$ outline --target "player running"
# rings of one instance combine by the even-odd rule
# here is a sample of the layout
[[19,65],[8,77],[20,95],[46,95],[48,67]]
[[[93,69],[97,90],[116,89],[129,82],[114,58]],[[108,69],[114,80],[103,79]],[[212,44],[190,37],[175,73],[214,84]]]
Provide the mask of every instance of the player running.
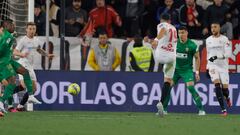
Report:
[[[41,55],[49,57],[53,57],[55,55],[51,54],[48,54],[43,50],[41,48],[42,43],[39,41],[37,37],[35,37],[36,31],[36,24],[33,22],[28,22],[26,26],[26,35],[20,39],[15,49],[14,50],[14,56],[17,56],[21,58],[17,61],[26,68],[29,72],[33,86],[33,91],[36,91],[37,80],[36,75],[33,68],[34,57],[35,51],[39,52]],[[21,111],[24,107],[24,103],[25,104],[27,100],[22,100],[18,106],[17,105],[17,110]],[[19,79],[21,84],[24,88],[26,87],[23,80],[23,78],[20,74]],[[26,92],[23,97],[24,98],[28,97],[29,92]],[[35,103],[41,104],[40,100]]]
[[224,104],[224,98],[226,99],[228,107],[232,106],[229,96],[229,92],[228,88],[229,82],[228,63],[228,59],[231,55],[232,53],[232,49],[229,41],[227,37],[223,35],[220,34],[220,24],[217,22],[215,22],[211,24],[211,29],[212,35],[206,39],[207,58],[208,62],[207,65],[208,72],[211,78],[211,79],[215,86],[215,92],[222,111],[222,116],[227,116],[227,111]]
[[[174,85],[176,85],[181,77],[186,84],[188,89],[192,95],[194,102],[199,110],[198,115],[204,115],[206,114],[203,108],[203,107],[200,96],[199,95],[195,89],[194,86],[193,66],[193,60],[195,57],[195,77],[196,81],[199,81],[200,79],[199,73],[200,65],[200,58],[199,54],[198,47],[191,39],[188,39],[188,32],[186,27],[182,26],[178,29],[179,40],[178,38],[177,46],[177,50],[176,55],[177,53],[176,62],[176,66],[174,75],[173,80]],[[167,114],[167,108],[170,98],[170,89],[168,92],[166,97],[164,97],[165,101],[163,102],[164,114]]]
[[162,89],[162,94],[161,99],[157,105],[158,110],[158,114],[159,112],[160,116],[163,116],[163,106],[162,104],[165,99],[164,99],[171,88],[173,75],[174,73],[176,62],[175,63],[176,57],[177,35],[177,33],[176,28],[172,25],[170,23],[170,15],[168,14],[162,14],[161,18],[161,22],[157,27],[158,34],[156,38],[154,40],[152,44],[153,49],[155,49],[154,52],[154,57],[157,65],[158,64],[160,63],[165,65],[163,67],[164,79],[164,83]]
[[14,39],[12,35],[7,30],[3,28],[3,24],[1,24],[0,29],[0,81],[5,85],[5,89],[3,94],[0,98],[0,116],[4,116],[4,114],[6,111],[4,107],[4,102],[10,98],[11,97],[16,86],[15,79],[16,81],[16,73],[11,63],[12,47],[13,39]]

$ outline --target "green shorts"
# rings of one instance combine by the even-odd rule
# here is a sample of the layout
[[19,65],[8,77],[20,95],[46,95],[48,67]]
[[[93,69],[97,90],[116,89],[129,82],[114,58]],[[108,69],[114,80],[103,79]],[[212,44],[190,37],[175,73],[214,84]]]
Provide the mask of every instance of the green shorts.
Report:
[[189,82],[194,81],[193,70],[192,69],[190,70],[180,70],[176,69],[174,73],[174,74],[173,80],[174,84],[177,84],[180,78],[181,79],[182,78],[185,83]]
[[20,67],[22,67],[22,65],[16,61],[15,60],[11,60],[10,63],[12,66],[15,72],[17,72],[17,69]]
[[8,79],[9,77],[16,76],[17,75],[14,69],[13,70],[13,66],[10,64],[8,64],[4,66],[0,66],[0,80],[1,78],[0,82],[1,81],[4,79]]

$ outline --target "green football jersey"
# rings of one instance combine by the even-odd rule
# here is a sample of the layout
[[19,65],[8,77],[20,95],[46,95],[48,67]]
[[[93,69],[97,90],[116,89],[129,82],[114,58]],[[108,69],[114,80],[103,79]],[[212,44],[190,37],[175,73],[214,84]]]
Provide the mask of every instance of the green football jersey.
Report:
[[198,50],[198,47],[197,46],[192,40],[188,39],[185,43],[181,43],[179,39],[178,40],[177,45],[177,49],[176,53],[177,51],[176,65],[176,69],[185,70],[193,69],[193,58],[195,54]]
[[14,37],[6,30],[4,30],[2,35],[0,35],[0,65],[7,65],[10,61],[12,57],[12,50],[13,52],[12,48],[14,41]]

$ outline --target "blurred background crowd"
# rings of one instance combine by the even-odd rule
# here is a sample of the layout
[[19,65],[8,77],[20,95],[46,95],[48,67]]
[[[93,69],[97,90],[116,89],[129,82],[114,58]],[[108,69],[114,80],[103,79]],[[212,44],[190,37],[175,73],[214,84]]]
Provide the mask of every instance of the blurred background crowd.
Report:
[[[66,4],[65,15],[65,36],[75,37],[83,35],[90,27],[94,27],[94,33],[97,33],[99,29],[105,29],[109,37],[128,39],[132,39],[135,35],[139,35],[143,37],[147,36],[153,39],[156,35],[156,27],[160,20],[161,13],[169,13],[171,16],[171,23],[178,28],[181,25],[187,26],[189,30],[189,37],[193,39],[203,39],[210,35],[210,31],[209,27],[212,22],[219,22],[222,26],[221,32],[226,35],[230,39],[239,39],[239,22],[240,0],[65,0]],[[59,37],[59,28],[61,12],[60,4],[60,0],[51,0],[49,17],[50,19],[50,35]],[[45,14],[46,0],[35,0],[35,16],[34,20],[37,25],[37,34],[41,36],[45,35],[45,27],[46,19]]]

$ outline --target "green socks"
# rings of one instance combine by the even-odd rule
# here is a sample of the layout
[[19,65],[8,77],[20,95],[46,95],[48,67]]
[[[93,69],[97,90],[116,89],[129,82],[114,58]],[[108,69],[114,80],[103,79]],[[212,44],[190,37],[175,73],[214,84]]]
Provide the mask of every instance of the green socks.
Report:
[[33,86],[32,81],[30,77],[29,72],[25,72],[23,75],[25,85],[26,85],[27,90],[30,96],[31,95],[33,94]]
[[192,95],[193,99],[194,100],[196,105],[199,110],[203,110],[203,107],[200,96],[199,96],[194,87],[195,86],[187,86],[188,89]]
[[14,89],[15,89],[16,85],[17,84],[8,84],[5,88],[4,92],[2,97],[0,97],[0,101],[5,102],[3,101],[8,100],[8,98],[12,97]]

